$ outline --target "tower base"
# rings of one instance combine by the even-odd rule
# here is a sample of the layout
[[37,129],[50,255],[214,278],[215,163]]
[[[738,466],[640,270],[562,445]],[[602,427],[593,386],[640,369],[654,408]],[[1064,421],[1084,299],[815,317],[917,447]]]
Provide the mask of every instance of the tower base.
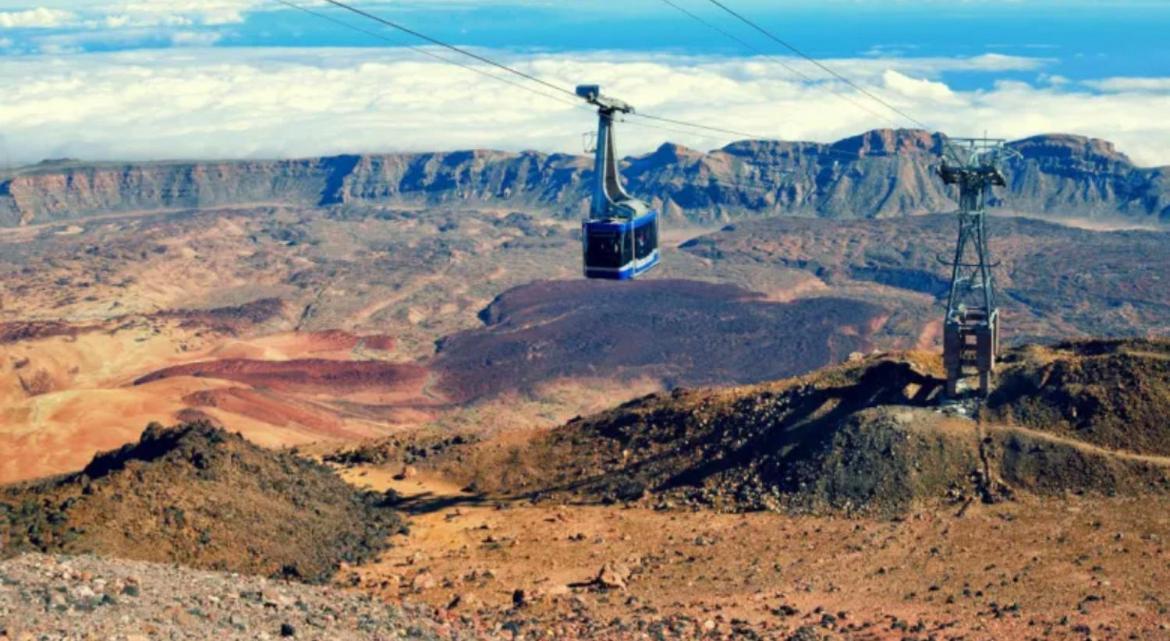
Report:
[[974,389],[980,397],[986,397],[991,391],[998,352],[999,329],[998,324],[998,309],[987,314],[981,310],[967,310],[948,319],[944,327],[944,364],[947,375],[947,395],[953,398],[973,388],[967,382],[968,378],[978,377],[978,384]]

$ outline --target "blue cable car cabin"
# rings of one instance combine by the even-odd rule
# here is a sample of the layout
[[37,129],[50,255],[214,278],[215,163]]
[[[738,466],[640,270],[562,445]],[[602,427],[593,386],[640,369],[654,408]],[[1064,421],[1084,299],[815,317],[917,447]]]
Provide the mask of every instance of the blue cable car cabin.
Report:
[[651,211],[629,219],[590,220],[583,223],[582,230],[585,274],[587,278],[623,280],[632,279],[646,272],[658,264],[660,257],[658,246],[658,213]]
[[660,256],[658,242],[659,230],[658,213],[649,209],[643,201],[634,198],[627,193],[621,183],[614,143],[613,118],[615,113],[631,113],[634,109],[624,102],[601,95],[597,85],[577,86],[577,94],[598,107],[599,125],[595,163],[595,184],[591,200],[590,217],[582,226],[584,274],[587,278],[621,280],[633,279],[645,273],[658,264]]

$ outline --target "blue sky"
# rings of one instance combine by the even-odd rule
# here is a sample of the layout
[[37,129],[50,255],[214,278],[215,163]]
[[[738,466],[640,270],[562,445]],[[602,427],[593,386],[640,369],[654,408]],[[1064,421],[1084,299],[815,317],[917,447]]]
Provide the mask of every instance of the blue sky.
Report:
[[[574,151],[588,116],[397,47],[418,42],[313,0],[291,0],[350,23],[382,32],[389,43],[265,0],[0,0],[0,82],[21,88],[0,98],[0,153],[19,162],[50,155],[121,158],[193,156],[241,157],[477,147]],[[995,1],[963,2],[796,1],[726,0],[729,5],[928,124],[956,135],[989,131],[1009,137],[1063,131],[1111,139],[1144,164],[1170,164],[1170,48],[1170,2]],[[560,85],[601,80],[662,115],[697,120],[763,136],[828,140],[875,127],[911,125],[888,111],[881,118],[851,106],[841,93],[884,111],[720,11],[707,0],[673,0],[753,45],[750,50],[680,13],[660,0],[541,2],[353,0],[354,4],[437,37],[496,56]],[[622,149],[644,152],[668,138],[709,149],[731,140],[659,131],[630,131]],[[799,69],[807,78],[793,76],[783,65]],[[290,141],[290,125],[305,135]]]

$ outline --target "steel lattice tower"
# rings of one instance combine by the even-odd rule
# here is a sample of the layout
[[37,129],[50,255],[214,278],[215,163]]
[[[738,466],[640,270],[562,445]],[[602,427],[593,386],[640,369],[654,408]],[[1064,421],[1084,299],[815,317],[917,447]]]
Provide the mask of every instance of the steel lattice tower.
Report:
[[986,203],[993,186],[1003,186],[1007,181],[997,165],[1005,153],[1004,141],[985,139],[949,139],[939,174],[945,183],[959,187],[959,231],[953,260],[940,259],[952,268],[951,284],[944,324],[944,363],[947,373],[947,395],[953,398],[970,388],[966,379],[978,375],[978,393],[982,396],[989,394],[998,354],[999,318],[994,281],[987,243]]

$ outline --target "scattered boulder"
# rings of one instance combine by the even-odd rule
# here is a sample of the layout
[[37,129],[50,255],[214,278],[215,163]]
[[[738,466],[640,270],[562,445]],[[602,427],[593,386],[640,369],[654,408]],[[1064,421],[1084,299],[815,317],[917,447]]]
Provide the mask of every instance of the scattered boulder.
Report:
[[464,609],[473,610],[479,607],[481,603],[478,597],[473,593],[462,593],[454,596],[452,600],[448,604],[447,608],[452,610],[457,609]]
[[434,588],[439,584],[432,573],[424,570],[415,576],[411,582],[411,587],[415,592],[419,592]]
[[833,641],[836,637],[824,631],[811,626],[801,626],[790,635],[788,636],[787,641]]
[[594,584],[598,587],[605,590],[627,590],[627,584],[631,576],[631,572],[629,568],[623,564],[616,562],[606,562],[598,572],[594,580]]

